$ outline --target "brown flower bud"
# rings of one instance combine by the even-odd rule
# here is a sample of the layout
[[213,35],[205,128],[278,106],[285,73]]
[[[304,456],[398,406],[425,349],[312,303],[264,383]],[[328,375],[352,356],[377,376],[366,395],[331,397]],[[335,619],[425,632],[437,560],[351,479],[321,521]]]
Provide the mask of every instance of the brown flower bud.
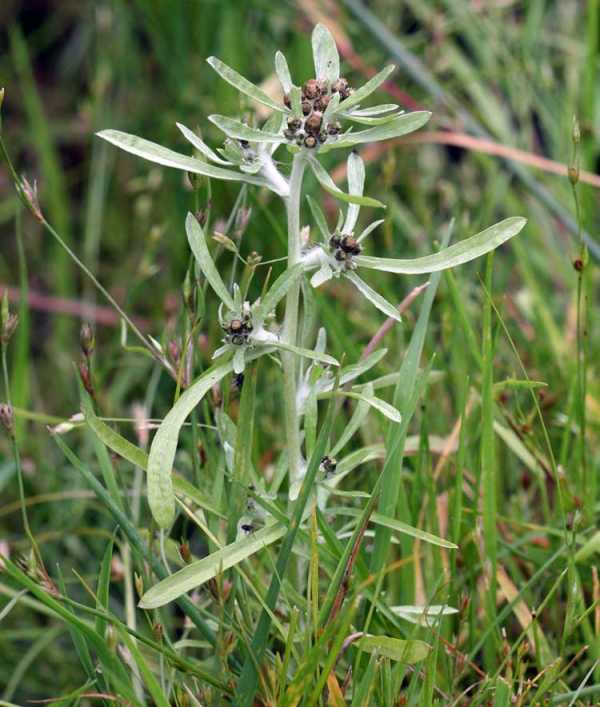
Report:
[[320,96],[319,98],[315,100],[314,105],[314,109],[319,111],[324,112],[330,102],[331,98],[329,95],[325,94]]
[[303,115],[307,115],[311,112],[312,106],[311,102],[307,100],[303,100],[302,103],[302,111]]
[[311,149],[315,147],[317,143],[316,139],[313,135],[309,135],[305,138],[304,142],[304,146]]
[[289,130],[295,132],[300,129],[302,123],[300,119],[296,117],[290,117],[287,121],[287,125]]
[[322,113],[318,111],[314,111],[306,118],[305,125],[308,132],[314,133],[318,132],[320,129],[322,121]]
[[336,92],[343,93],[348,90],[348,81],[344,77],[340,77],[333,83],[331,89],[333,93],[338,93]]
[[309,79],[304,85],[302,91],[304,97],[312,100],[318,96],[320,92],[319,87],[319,82],[315,79]]

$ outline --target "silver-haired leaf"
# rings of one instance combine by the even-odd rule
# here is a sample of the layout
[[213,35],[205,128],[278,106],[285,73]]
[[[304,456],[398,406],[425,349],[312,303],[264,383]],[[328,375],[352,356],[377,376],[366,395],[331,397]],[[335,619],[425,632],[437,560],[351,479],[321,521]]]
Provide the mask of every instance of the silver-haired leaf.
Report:
[[225,166],[231,166],[232,162],[224,160],[214,151],[207,145],[202,140],[198,135],[181,123],[176,123],[177,128],[181,131],[185,138],[201,153],[210,160]]
[[286,112],[285,107],[268,96],[264,91],[248,80],[231,67],[212,55],[206,60],[209,64],[222,78],[233,86],[242,93],[256,101],[276,111],[282,112]]
[[359,88],[354,91],[351,95],[342,102],[342,107],[345,112],[356,106],[375,91],[390,75],[396,68],[394,65],[388,65]]
[[288,95],[293,85],[292,79],[286,58],[281,51],[277,51],[275,55],[275,67],[277,75],[282,87],[284,94]]
[[401,107],[397,104],[381,104],[363,109],[362,108],[358,108],[351,111],[347,116],[368,117],[376,116],[380,115],[398,110]]
[[337,394],[360,400],[365,402],[378,411],[393,422],[400,423],[402,418],[400,412],[394,407],[385,401],[373,395],[369,395],[368,393],[361,393],[344,391]]
[[309,155],[309,164],[315,176],[323,188],[339,200],[349,203],[353,203],[365,206],[370,206],[384,208],[386,206],[374,198],[363,196],[358,196],[347,194],[338,188],[328,173],[314,156]]
[[301,277],[304,268],[302,264],[298,263],[290,269],[286,270],[277,278],[263,298],[261,298],[260,304],[253,309],[253,318],[256,324],[260,326],[264,321],[268,314],[273,311],[281,299],[285,296],[292,285]]
[[368,225],[361,233],[357,239],[359,243],[363,241],[372,231],[384,222],[384,220],[380,219]]
[[281,135],[274,133],[268,133],[249,126],[237,120],[221,115],[210,115],[209,120],[225,133],[228,137],[249,142],[264,143],[281,143],[285,142],[285,138]]
[[125,151],[145,159],[151,162],[217,179],[232,181],[239,181],[270,188],[268,182],[262,178],[214,166],[195,158],[181,154],[157,144],[134,135],[115,130],[105,130],[97,133],[98,136]]
[[399,311],[388,301],[374,290],[354,272],[350,271],[346,273],[346,277],[359,291],[364,297],[370,301],[373,305],[387,316],[394,319],[400,323],[402,320]]
[[190,247],[198,264],[207,280],[216,294],[229,310],[235,310],[235,305],[232,297],[222,279],[210,254],[204,232],[197,219],[192,213],[188,213],[185,224],[186,232]]
[[239,540],[216,551],[206,557],[192,563],[161,581],[148,590],[142,597],[139,606],[145,609],[155,609],[175,600],[183,594],[202,585],[219,574],[241,562],[257,552],[281,538],[286,533],[286,526],[280,522],[256,531],[248,536]]
[[[347,171],[348,193],[357,196],[362,196],[364,191],[365,173],[365,166],[361,157],[355,152],[351,152],[347,160]],[[348,234],[352,233],[356,224],[360,210],[360,206],[356,204],[349,204],[343,229],[343,233]]]
[[339,362],[334,358],[326,354],[296,346],[282,341],[269,341],[268,344],[276,348],[293,353],[299,356],[330,365],[339,366]]
[[[148,500],[153,517],[161,528],[167,528],[172,524],[175,513],[175,505],[171,475],[180,431],[186,419],[211,388],[234,369],[232,360],[222,364],[216,364],[204,372],[181,396],[162,421],[153,439],[150,449],[147,468]],[[248,353],[247,357],[250,361],[268,352],[265,347]]]
[[427,111],[417,111],[404,114],[385,124],[361,131],[345,133],[335,140],[324,144],[320,149],[321,152],[326,152],[332,149],[352,147],[359,144],[379,141],[396,138],[412,132],[423,126],[431,118],[431,113]]
[[526,219],[519,217],[510,217],[473,236],[431,255],[413,259],[392,259],[367,256],[356,256],[354,260],[359,266],[371,269],[402,274],[422,274],[436,272],[457,266],[470,261],[493,250],[519,233],[526,224]]
[[317,24],[314,29],[312,35],[312,43],[313,57],[315,69],[315,75],[317,79],[323,79],[333,82],[339,78],[340,68],[339,56],[334,38],[328,28],[321,24]]
[[328,244],[329,243],[330,235],[325,216],[317,202],[307,195],[307,200],[313,217],[322,237],[323,243]]
[[397,113],[393,113],[380,116],[366,117],[358,116],[353,113],[347,114],[349,115],[343,114],[341,117],[355,123],[368,126],[379,126],[387,124],[393,121],[399,117],[405,115],[405,111],[398,111]]

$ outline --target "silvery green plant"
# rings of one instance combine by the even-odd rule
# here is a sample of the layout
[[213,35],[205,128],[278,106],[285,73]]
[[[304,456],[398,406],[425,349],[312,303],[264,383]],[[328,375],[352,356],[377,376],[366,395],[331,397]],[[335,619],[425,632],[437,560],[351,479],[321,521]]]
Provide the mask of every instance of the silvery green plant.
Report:
[[[223,146],[213,149],[183,124],[177,126],[195,151],[195,156],[185,155],[141,138],[115,130],[101,131],[100,137],[130,153],[159,164],[216,179],[235,181],[272,191],[284,201],[287,214],[287,267],[261,298],[251,303],[238,284],[228,289],[210,253],[205,233],[197,218],[191,212],[184,221],[188,242],[199,267],[221,303],[215,312],[223,331],[222,345],[214,352],[215,364],[188,387],[162,421],[152,443],[147,464],[148,501],[154,518],[160,527],[168,530],[175,518],[175,492],[189,496],[191,492],[179,479],[174,491],[172,473],[179,433],[186,419],[212,387],[230,373],[242,373],[247,365],[260,356],[280,356],[284,374],[281,394],[285,411],[286,464],[291,500],[299,495],[318,432],[318,401],[336,394],[350,396],[358,401],[354,415],[339,441],[332,445],[321,464],[319,503],[326,504],[329,490],[356,465],[365,462],[364,456],[339,464],[334,460],[372,409],[396,423],[400,421],[399,411],[375,395],[373,382],[357,386],[353,381],[376,365],[386,353],[383,349],[339,369],[338,361],[326,353],[326,333],[320,329],[314,349],[304,348],[300,339],[301,299],[311,287],[321,292],[334,277],[355,288],[384,315],[400,321],[399,311],[361,277],[368,270],[414,275],[432,273],[465,263],[489,252],[520,232],[526,220],[512,217],[429,256],[413,259],[396,259],[364,254],[368,236],[382,223],[382,219],[357,229],[361,206],[384,208],[380,201],[365,195],[365,168],[356,146],[398,137],[421,128],[431,117],[428,111],[406,113],[393,104],[366,106],[367,99],[390,75],[395,67],[388,66],[354,90],[340,74],[340,61],[333,37],[325,26],[317,24],[312,35],[315,76],[300,85],[295,84],[283,53],[277,52],[274,66],[283,91],[283,101],[276,100],[217,58],[211,57],[207,62],[225,80],[245,96],[271,110],[271,115],[260,127],[218,114],[208,119],[224,133]],[[220,551],[194,575],[188,567],[155,586],[143,597],[142,606],[155,607],[170,601],[208,578],[208,565],[213,575],[283,536],[286,528],[272,520],[252,538],[238,538],[229,554]],[[315,200],[308,200],[315,227],[307,228],[300,221],[305,170],[310,169],[323,189],[345,205],[333,228]],[[347,151],[347,192],[339,188],[318,158],[331,150]],[[278,321],[275,310],[284,301],[283,320]],[[306,235],[316,232],[314,241]]]

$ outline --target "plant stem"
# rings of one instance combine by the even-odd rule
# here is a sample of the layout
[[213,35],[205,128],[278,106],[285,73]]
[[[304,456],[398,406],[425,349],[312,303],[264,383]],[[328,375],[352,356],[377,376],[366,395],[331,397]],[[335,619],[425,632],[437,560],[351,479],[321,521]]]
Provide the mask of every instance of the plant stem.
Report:
[[[286,441],[288,453],[288,464],[290,483],[299,479],[301,472],[301,459],[300,436],[296,403],[297,379],[297,369],[295,355],[288,352],[282,352],[284,380],[284,398]],[[306,165],[306,158],[303,152],[298,152],[293,159],[289,188],[289,196],[286,201],[288,224],[288,269],[299,263],[301,250],[300,233],[300,208],[303,176]],[[296,283],[290,289],[286,297],[286,302],[282,338],[285,343],[296,345],[297,341],[299,298],[300,284]]]

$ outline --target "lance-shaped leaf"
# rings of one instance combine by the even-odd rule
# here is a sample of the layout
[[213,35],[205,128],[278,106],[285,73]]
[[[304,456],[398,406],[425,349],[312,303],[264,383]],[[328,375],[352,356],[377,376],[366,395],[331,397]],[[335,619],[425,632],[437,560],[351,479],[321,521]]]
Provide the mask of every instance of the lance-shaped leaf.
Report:
[[150,589],[142,596],[139,606],[144,609],[155,609],[175,600],[183,594],[200,586],[224,571],[238,564],[249,557],[282,537],[286,531],[286,526],[282,523],[277,523],[261,529],[244,538],[222,548],[202,559],[194,562],[164,579]]
[[231,162],[224,160],[214,151],[207,145],[203,141],[198,135],[181,123],[176,123],[177,128],[181,131],[185,138],[200,152],[209,159],[219,164],[226,166],[232,166]]
[[[351,152],[347,160],[347,170],[348,192],[354,196],[362,196],[364,191],[365,173],[365,167],[362,159],[356,152]],[[350,204],[347,211],[346,218],[342,232],[347,234],[352,233],[356,224],[360,210],[360,206],[356,204]]]
[[[459,547],[451,542],[433,534],[410,525],[385,515],[378,513],[372,513],[370,520],[374,524],[386,527],[398,533],[410,536],[431,544],[449,549],[456,549]],[[355,508],[343,508],[336,511],[339,515],[346,515],[355,517],[360,515],[360,510]]]
[[317,351],[296,346],[280,340],[275,341],[269,341],[267,345],[286,351],[296,354],[296,355],[330,365],[339,366],[339,362],[331,356]]
[[143,158],[151,162],[205,176],[228,181],[240,181],[259,186],[269,187],[268,183],[262,178],[214,166],[195,158],[181,154],[157,144],[134,135],[115,130],[106,130],[96,133],[99,137],[130,153]]
[[376,228],[385,221],[381,219],[372,223],[363,230],[357,239],[358,242],[360,243]]
[[235,310],[235,305],[232,297],[224,283],[219,273],[211,256],[208,248],[203,230],[195,216],[191,213],[188,213],[185,224],[186,232],[189,244],[194,256],[207,280],[217,295],[229,310]]
[[271,143],[276,142],[280,143],[285,142],[285,138],[281,135],[265,132],[247,125],[237,120],[221,115],[210,115],[209,120],[225,133],[228,137],[240,140],[259,143]]
[[366,402],[370,406],[377,410],[393,422],[397,423],[401,422],[401,414],[397,409],[385,401],[367,392],[363,393],[343,391],[337,394]]
[[398,113],[388,114],[382,116],[366,117],[358,116],[352,113],[342,116],[343,118],[359,124],[370,126],[379,126],[389,123],[406,113],[403,111],[399,111]]
[[332,149],[341,148],[352,147],[358,144],[385,140],[399,137],[412,132],[423,126],[431,118],[431,113],[427,111],[415,111],[397,117],[383,125],[377,126],[363,131],[351,132],[342,135],[334,141],[328,142],[320,148],[320,152],[324,153]]
[[352,116],[363,117],[369,117],[376,116],[395,111],[399,109],[399,104],[382,104],[362,109],[356,109],[351,111],[348,115],[348,117]]
[[335,81],[339,78],[340,68],[339,56],[334,38],[328,28],[321,24],[317,24],[314,29],[312,35],[312,47],[316,79],[325,79],[331,82]]
[[275,55],[275,67],[278,78],[285,94],[289,94],[293,84],[290,72],[286,58],[281,51],[277,51]]
[[211,66],[222,78],[233,86],[242,93],[248,96],[254,100],[265,105],[274,110],[282,112],[286,112],[285,107],[271,98],[261,89],[248,80],[232,68],[214,56],[210,56],[207,61]]
[[391,637],[378,635],[368,635],[362,637],[356,644],[360,649],[366,652],[386,657],[398,662],[410,664],[424,660],[428,655],[430,651],[430,645],[420,640],[408,640],[396,639]]
[[317,202],[307,195],[307,199],[312,214],[316,224],[320,232],[323,242],[327,244],[330,238],[330,235],[326,219],[324,214]]
[[354,91],[351,95],[342,102],[342,107],[345,112],[357,105],[375,91],[390,75],[396,68],[394,65],[388,65],[359,88]]
[[328,173],[313,155],[308,155],[309,164],[315,176],[323,188],[333,196],[341,201],[366,206],[385,208],[385,205],[375,199],[370,197],[347,194],[337,187]]
[[347,383],[352,381],[365,373],[377,364],[387,353],[386,347],[375,351],[366,357],[359,360],[358,362],[345,367],[340,372],[340,385],[343,386]]
[[300,263],[283,272],[275,281],[258,305],[253,308],[253,318],[256,324],[262,324],[269,313],[273,311],[278,303],[287,293],[290,288],[299,278],[303,272],[303,265]]
[[510,217],[473,236],[431,255],[414,259],[391,259],[366,256],[358,256],[353,259],[361,267],[402,274],[422,274],[435,272],[461,265],[493,250],[520,232],[526,223],[526,219],[519,217]]
[[388,317],[392,318],[399,322],[402,321],[399,311],[389,302],[382,296],[374,290],[354,272],[348,271],[345,276],[361,293],[366,298],[378,309]]
[[[167,528],[172,524],[175,514],[175,504],[171,474],[180,431],[186,419],[195,407],[200,403],[204,396],[212,387],[233,370],[232,360],[222,364],[214,365],[203,373],[180,397],[161,423],[153,439],[150,450],[147,468],[148,500],[154,519],[161,528]],[[264,354],[268,349],[264,348],[246,353],[247,360],[252,360]]]

